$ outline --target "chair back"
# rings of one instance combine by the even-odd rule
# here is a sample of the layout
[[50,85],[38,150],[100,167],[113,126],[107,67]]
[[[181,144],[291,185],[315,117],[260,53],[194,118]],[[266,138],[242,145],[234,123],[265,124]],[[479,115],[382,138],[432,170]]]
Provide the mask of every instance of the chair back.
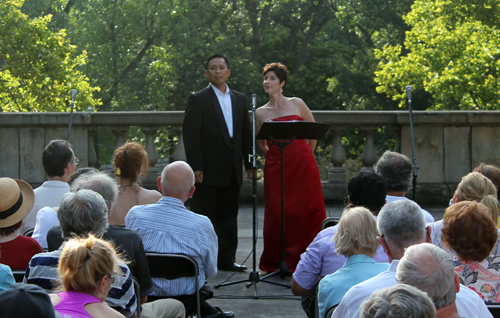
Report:
[[492,315],[492,316],[496,318],[500,318],[500,303],[486,303],[486,305],[488,309]]
[[340,217],[329,217],[322,222],[321,226],[321,230],[323,230],[329,227],[334,226],[338,224],[340,220]]
[[17,270],[12,270],[13,275],[16,282],[17,283],[22,283],[23,281],[26,270],[22,270],[16,269]]
[[192,257],[183,254],[165,253],[148,253],[146,255],[148,262],[151,277],[158,278],[162,278],[170,280],[186,277],[194,277],[195,279],[196,300],[197,306],[197,317],[201,317],[199,282],[199,268],[197,262]]

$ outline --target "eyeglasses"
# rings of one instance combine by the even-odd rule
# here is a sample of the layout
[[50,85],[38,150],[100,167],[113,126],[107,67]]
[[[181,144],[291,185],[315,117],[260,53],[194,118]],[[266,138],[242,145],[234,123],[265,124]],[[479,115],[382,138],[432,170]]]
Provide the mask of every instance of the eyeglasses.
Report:
[[73,161],[72,162],[76,165],[74,166],[78,165],[78,164],[80,160],[79,159],[75,157]]
[[107,277],[111,280],[111,284],[114,284],[116,280],[116,276],[114,275],[107,275]]

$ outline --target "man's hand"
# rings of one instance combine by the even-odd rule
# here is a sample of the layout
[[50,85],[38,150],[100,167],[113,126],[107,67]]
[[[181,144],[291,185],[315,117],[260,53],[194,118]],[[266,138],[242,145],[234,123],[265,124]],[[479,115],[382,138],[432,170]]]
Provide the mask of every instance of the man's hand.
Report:
[[200,183],[200,185],[203,181],[203,171],[201,170],[199,170],[194,172],[195,174],[195,183]]
[[254,170],[252,169],[248,170],[247,169],[247,173],[246,178],[249,179],[253,179],[254,174]]

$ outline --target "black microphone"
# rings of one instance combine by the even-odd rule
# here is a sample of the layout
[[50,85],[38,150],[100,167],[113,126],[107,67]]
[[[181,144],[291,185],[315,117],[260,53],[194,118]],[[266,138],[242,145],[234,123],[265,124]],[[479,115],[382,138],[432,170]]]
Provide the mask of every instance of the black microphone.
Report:
[[254,107],[256,106],[256,102],[257,94],[252,94],[252,106]]
[[74,104],[77,93],[77,90],[76,89],[72,89],[71,92],[71,100],[72,104]]
[[411,105],[412,100],[412,96],[411,94],[412,90],[412,86],[411,85],[407,85],[406,88],[407,93],[409,102]]

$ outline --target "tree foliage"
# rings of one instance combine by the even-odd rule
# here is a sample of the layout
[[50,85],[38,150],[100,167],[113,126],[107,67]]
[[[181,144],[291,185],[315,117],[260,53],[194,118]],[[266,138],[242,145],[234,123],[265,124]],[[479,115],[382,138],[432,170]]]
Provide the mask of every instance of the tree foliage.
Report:
[[379,84],[377,90],[391,96],[403,106],[405,95],[404,87],[410,83],[421,92],[426,92],[433,98],[429,108],[442,109],[498,109],[500,105],[500,66],[498,61],[500,57],[500,39],[499,26],[500,3],[496,0],[443,0],[427,1],[417,0],[412,7],[412,11],[405,17],[406,21],[412,28],[406,35],[404,47],[409,53],[405,56],[402,45],[387,46],[376,53],[381,60],[375,79]]
[[27,111],[68,110],[68,103],[71,89],[77,89],[80,93],[79,102],[74,106],[84,109],[98,105],[100,100],[93,98],[93,92],[97,92],[98,88],[90,85],[88,79],[82,71],[77,69],[85,65],[87,57],[85,51],[76,55],[76,47],[68,41],[64,28],[54,32],[47,27],[51,20],[51,15],[31,19],[19,11],[24,1],[18,0],[4,0],[0,6],[0,109],[4,111]]

